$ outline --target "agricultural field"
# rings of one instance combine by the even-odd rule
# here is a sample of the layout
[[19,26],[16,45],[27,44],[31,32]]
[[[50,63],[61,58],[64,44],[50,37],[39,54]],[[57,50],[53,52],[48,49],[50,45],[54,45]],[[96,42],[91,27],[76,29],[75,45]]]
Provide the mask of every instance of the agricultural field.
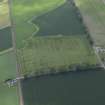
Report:
[[0,30],[0,51],[3,51],[12,47],[12,38],[11,31],[11,27],[7,27]]
[[6,27],[6,26],[10,26],[9,10],[8,1],[8,0],[1,0],[0,3],[0,29]]
[[12,40],[11,31],[10,20],[9,11],[9,7],[8,0],[0,0],[0,55],[2,51],[7,50],[12,47]]
[[[11,8],[10,12],[11,14],[11,20],[13,20],[13,27],[14,34],[16,37],[17,56],[19,61],[18,63],[21,63],[21,74],[30,76],[37,75],[41,73],[44,74],[60,72],[71,71],[74,67],[74,71],[76,71],[78,67],[86,68],[87,67],[92,67],[97,66],[98,62],[93,49],[88,39],[89,39],[88,33],[79,13],[79,12],[76,7],[72,4],[71,0],[11,0],[9,5]],[[16,85],[13,87],[9,88],[4,84],[2,84],[3,81],[9,78],[16,78],[16,61],[15,56],[13,52],[13,48],[8,51],[8,52],[4,53],[0,53],[0,105],[17,105],[19,104],[17,87]],[[2,51],[12,47],[12,39],[11,32],[9,31],[11,27],[7,27],[7,28],[0,30],[0,51]],[[37,99],[36,103],[31,100],[27,100],[27,97],[32,97],[32,99],[36,97],[37,96],[31,94],[34,89],[32,88],[36,84],[32,85],[31,82],[25,84],[29,86],[25,89],[24,83],[22,81],[22,86],[25,104],[26,105],[36,104],[41,105],[43,104],[48,105],[48,104],[53,105],[60,105],[59,100],[59,104],[55,103],[48,103],[41,101],[44,103],[39,103]],[[5,18],[9,19],[9,11],[7,3],[7,0],[0,0],[0,13],[0,21],[1,26],[5,25],[7,22]],[[101,18],[95,18],[93,23],[89,24],[92,28],[94,23],[97,22],[97,27],[99,27],[102,31],[98,30],[98,28],[93,32],[93,36],[97,33],[102,33],[99,35],[103,35],[104,31],[103,27],[101,29],[100,19]],[[88,13],[94,15],[91,17],[96,17],[95,13],[100,10],[101,5],[104,9],[103,4],[100,3],[100,7],[98,7],[97,11],[95,11],[95,7],[91,13],[90,13],[88,8],[87,14]],[[77,0],[76,5],[80,6],[82,0]],[[66,84],[68,91],[69,92],[71,85],[67,86],[68,83]],[[61,87],[65,85],[61,81],[59,82]],[[101,23],[104,24],[103,18],[102,17]],[[40,87],[41,91],[41,94],[43,94],[43,91]],[[80,10],[82,10],[83,6],[81,6]],[[97,4],[98,4],[98,0],[96,0]],[[103,11],[101,15],[105,15],[103,13]],[[8,21],[8,24],[10,24],[10,21]],[[32,91],[29,91],[31,87]],[[92,2],[91,0],[88,2]],[[94,40],[98,40],[100,39],[96,39]],[[55,84],[52,85],[55,86]],[[95,86],[97,86],[96,83]],[[5,17],[4,19],[3,16]],[[84,79],[83,77],[82,80]],[[26,90],[29,89],[28,91]],[[51,95],[53,94],[52,92]]]
[[37,26],[33,24],[30,22],[32,19],[34,17],[44,13],[50,11],[55,8],[64,3],[66,1],[64,0],[20,0],[22,1],[18,0],[13,0],[12,3],[12,11],[11,11],[13,16],[12,17],[14,21],[15,25],[15,29],[17,42],[17,46],[18,48],[21,47],[21,43],[23,39],[27,39],[29,37],[35,32],[37,31]]
[[96,45],[100,46],[105,47],[105,0],[75,0],[75,2],[80,10],[84,18],[84,20],[86,24],[87,25],[93,39],[95,43],[95,45]]
[[9,88],[8,85],[3,83],[4,80],[11,78],[15,78],[16,76],[16,62],[14,58],[14,54],[12,51],[5,54],[1,55],[0,56],[0,105],[18,105],[18,101],[17,88],[16,86]]
[[17,76],[16,75],[15,66],[16,66],[14,57],[13,52],[14,51],[11,51],[5,54],[1,55],[0,56],[0,72],[1,76],[0,74],[0,80],[5,80],[9,78],[13,78]]
[[[89,43],[85,37],[83,36],[79,36],[79,35],[77,36],[69,36],[64,37],[60,36],[56,37],[52,36],[48,37],[38,37],[29,39],[24,43],[24,47],[19,50],[19,55],[22,67],[21,73],[24,74],[39,73],[40,75],[40,72],[44,72],[45,74],[50,72],[50,68],[52,68],[59,72],[60,71],[62,71],[62,69],[67,69],[73,65],[79,65],[79,64],[84,66],[87,65],[92,65],[94,66],[97,62],[96,55],[95,57],[94,52],[89,44]],[[61,70],[59,69],[62,68]]]
[[34,35],[37,36],[35,35],[40,36],[46,36],[59,35],[59,34],[67,36],[65,35],[81,35],[85,34],[85,29],[82,23],[79,18],[77,13],[76,12],[75,7],[73,7],[73,5],[71,3],[67,2],[57,8],[49,12],[37,17],[36,16],[32,22],[37,25],[38,29],[38,32]]
[[11,88],[8,88],[7,85],[0,85],[0,104],[3,105],[19,105],[17,91],[17,87],[16,86]]
[[[15,30],[19,31],[16,31],[17,38],[17,42],[19,42],[20,46],[17,45],[19,53],[18,56],[20,60],[22,66],[21,71],[22,74],[28,74],[38,72],[50,72],[45,70],[47,70],[51,68],[55,68],[56,70],[60,68],[68,68],[68,66],[75,65],[83,64],[91,65],[95,65],[97,62],[96,55],[95,57],[94,52],[87,38],[87,34],[84,25],[81,20],[77,13],[76,9],[71,2],[61,1],[63,2],[56,0],[53,5],[53,1],[48,2],[47,0],[41,1],[33,1],[27,2],[23,1],[19,2],[15,0],[13,2],[14,6],[13,6],[13,10],[17,10],[17,12],[15,11],[13,12],[13,16],[17,16],[19,18],[15,18]],[[34,8],[29,9],[29,11],[24,6],[23,4],[26,3],[28,8],[28,6],[31,7],[34,5],[42,6],[44,9],[44,6],[46,2],[52,4],[50,5],[49,6],[50,10],[48,12],[48,7],[45,9],[47,12]],[[33,31],[33,34],[28,32],[33,28],[26,28],[28,25],[23,26],[23,28],[17,26],[17,24],[23,24],[21,25],[27,24],[27,21],[29,21],[29,17],[30,15],[30,19],[31,25],[35,26]],[[23,7],[23,8],[21,12],[19,7]],[[25,8],[27,11],[25,14]],[[30,13],[28,16],[28,12],[31,12]],[[35,33],[35,28],[36,26],[36,31]],[[14,7],[15,5],[16,2],[16,7]],[[20,10],[20,14],[19,16],[19,12]],[[22,32],[26,32],[26,34],[24,33]],[[21,28],[20,32],[19,30]],[[35,10],[30,10],[33,9]],[[32,15],[35,14],[37,15]],[[21,22],[23,21],[24,23]]]

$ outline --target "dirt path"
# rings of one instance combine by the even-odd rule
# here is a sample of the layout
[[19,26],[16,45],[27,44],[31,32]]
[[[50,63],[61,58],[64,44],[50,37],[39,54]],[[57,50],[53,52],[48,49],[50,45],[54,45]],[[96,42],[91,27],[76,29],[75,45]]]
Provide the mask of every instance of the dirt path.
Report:
[[[17,56],[19,56],[17,54],[16,41],[16,37],[14,27],[15,27],[12,15],[12,7],[11,9],[12,5],[12,0],[8,0],[9,6],[9,12],[11,24],[12,38],[13,44],[13,48],[16,61],[16,67],[17,77],[20,77],[21,75],[20,71],[21,67],[21,63],[20,65],[19,60]],[[20,105],[24,105],[23,97],[22,92],[21,84],[21,80],[18,80],[18,93]]]

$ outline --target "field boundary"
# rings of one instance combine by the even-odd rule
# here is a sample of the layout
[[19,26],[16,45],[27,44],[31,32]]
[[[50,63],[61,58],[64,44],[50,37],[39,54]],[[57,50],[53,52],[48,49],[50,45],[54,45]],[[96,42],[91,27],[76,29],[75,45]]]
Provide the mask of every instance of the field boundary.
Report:
[[5,54],[13,51],[13,48],[10,48],[6,50],[0,52],[0,56],[4,55]]
[[38,24],[34,24],[32,21],[37,18],[45,14],[47,14],[47,13],[59,8],[63,5],[64,5],[64,3],[68,1],[64,0],[64,2],[59,4],[59,5],[55,7],[55,6],[49,10],[39,14],[40,15],[36,15],[32,17],[32,18],[27,21],[27,23],[32,24],[36,29],[36,31],[32,33],[32,37],[33,36],[41,29],[36,25]]
[[5,28],[10,27],[12,26],[9,24],[7,25],[6,25],[2,27],[0,27],[0,31],[1,30]]

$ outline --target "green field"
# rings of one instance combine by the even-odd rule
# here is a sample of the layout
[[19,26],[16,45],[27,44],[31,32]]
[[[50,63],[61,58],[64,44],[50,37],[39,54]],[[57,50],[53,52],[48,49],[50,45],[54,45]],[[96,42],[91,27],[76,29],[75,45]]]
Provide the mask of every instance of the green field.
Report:
[[[97,62],[96,56],[95,56],[93,51],[86,37],[85,36],[85,30],[83,24],[82,24],[77,16],[76,12],[71,5],[65,3],[64,5],[65,0],[12,0],[12,12],[12,18],[14,22],[14,26],[15,30],[16,40],[19,56],[21,63],[22,66],[21,71],[22,74],[27,74],[45,72],[45,73],[50,72],[51,69],[55,69],[57,71],[61,71],[64,67],[64,70],[68,70],[72,65],[80,65],[84,66],[86,65],[90,66],[91,65],[95,65]],[[10,50],[10,51],[0,55],[0,105],[19,105],[17,86],[15,86],[10,88],[9,89],[7,85],[2,82],[5,80],[11,78],[15,78],[16,76],[16,61],[15,56],[12,50]],[[0,51],[12,47],[12,40],[11,36],[10,27],[5,29],[0,30]],[[9,16],[8,12],[8,5],[7,0],[5,5],[4,3],[1,7],[0,5],[0,10],[2,13],[0,12],[0,25],[2,22],[2,26],[4,26],[7,22],[7,20],[9,25],[8,16]],[[40,33],[44,35],[50,35],[49,30],[51,33],[51,35],[58,35],[58,37],[52,37],[54,36],[48,37],[31,37],[34,33],[38,31],[37,28],[40,28]],[[39,26],[35,24],[29,23],[38,16],[40,18],[36,18],[35,22],[37,22],[38,22]],[[43,27],[48,28],[50,29],[42,31]],[[50,28],[49,26],[50,22],[52,26]],[[44,22],[48,23],[43,25],[42,26],[43,23]],[[61,36],[66,34],[66,37]],[[48,12],[48,17],[46,17],[46,16]],[[54,22],[55,19],[58,22]],[[48,21],[46,22],[46,18]],[[37,35],[39,34],[40,35],[38,32]],[[1,1],[0,4],[1,6]],[[63,21],[64,18],[64,23]]]
[[[87,36],[85,28],[80,18],[77,13],[77,11],[75,7],[65,0],[12,0],[12,6],[11,4],[12,12],[12,16],[11,16],[14,22],[14,32],[15,30],[17,48],[19,56],[18,56],[22,66],[21,71],[22,74],[47,73],[53,72],[58,72],[63,70],[66,71],[71,70],[70,68],[77,66],[82,66],[84,67],[89,66],[93,66],[97,64],[97,59],[91,46],[87,38]],[[18,100],[17,87],[15,86],[11,88],[8,88],[5,84],[1,84],[2,82],[3,81],[9,78],[15,78],[16,76],[16,60],[14,55],[12,51],[8,51],[10,52],[3,54],[5,55],[0,55],[0,105],[18,105]],[[0,51],[1,51],[8,48],[12,46],[11,33],[9,33],[9,31],[2,29],[4,30],[0,30]],[[2,14],[2,17],[0,16],[0,25],[2,21],[2,27],[5,22],[7,23],[6,18],[8,18],[8,7],[6,3],[7,7],[3,7],[4,3],[1,7],[0,5],[0,10],[2,13],[0,11],[0,15]],[[94,19],[95,23],[98,19]],[[77,0],[78,4],[80,3]],[[100,22],[97,23],[100,24]],[[5,11],[6,13],[3,12]],[[5,17],[4,19],[3,16]]]
[[18,95],[17,91],[17,87],[8,88],[6,84],[6,86],[4,85],[0,85],[0,104],[3,105],[19,105],[18,98],[18,96],[17,93]]
[[51,10],[64,3],[65,0],[20,0],[22,1],[18,0],[13,0],[12,2],[13,6],[12,4],[12,9],[13,19],[15,24],[15,28],[17,41],[17,46],[20,47],[21,45],[22,40],[25,39],[33,34],[33,31],[34,33],[37,29],[36,26],[28,22],[35,16],[37,16]]
[[0,30],[0,51],[2,51],[8,49],[12,47],[12,38],[11,31],[11,27],[6,27],[8,28],[4,28]]
[[9,78],[15,78],[16,76],[16,61],[15,61],[13,52],[10,52],[6,54],[0,56],[0,105],[18,105],[18,99],[17,90],[16,86],[11,88],[9,88],[5,83],[4,85],[3,81]]
[[[38,0],[40,1],[31,1],[27,2],[23,0],[19,2],[15,0],[13,2],[13,14],[14,18],[17,42],[18,49],[19,53],[19,58],[21,62],[22,66],[21,73],[24,74],[39,72],[49,72],[49,70],[47,69],[54,68],[58,71],[58,69],[63,68],[68,68],[68,66],[75,65],[95,65],[97,62],[97,60],[87,38],[85,37],[87,36],[84,25],[83,24],[79,17],[76,9],[71,3],[57,0],[55,1],[57,2],[45,0],[44,1]],[[34,23],[33,25],[32,22],[29,26],[27,22],[29,21],[29,20]],[[32,34],[33,35],[35,36],[31,38]],[[37,8],[36,7],[41,7],[39,8],[41,9]],[[36,33],[35,30],[35,26],[36,28]],[[33,8],[31,7],[36,6]],[[26,5],[28,6],[23,6]],[[49,6],[44,6],[47,5]],[[45,12],[48,11],[50,12]],[[67,37],[62,37],[65,36]]]
[[105,4],[104,0],[75,0],[75,1],[81,12],[88,27],[92,37],[93,37],[94,41],[96,45],[102,45],[100,46],[105,47]]
[[52,67],[53,68],[57,71],[61,70],[60,69],[60,68],[64,68],[66,72],[66,68],[67,68],[73,65],[79,65],[79,64],[84,66],[85,65],[95,65],[97,61],[96,56],[95,56],[93,51],[89,43],[85,37],[81,36],[78,35],[78,36],[58,37],[38,37],[29,39],[26,43],[25,41],[24,47],[19,50],[19,55],[22,67],[22,74],[38,73],[43,72],[51,72],[49,71]]
[[[11,78],[15,78],[16,76],[16,62],[12,48],[12,42],[11,27],[6,27],[9,26],[10,26],[9,12],[8,5],[8,0],[0,0],[0,105],[19,105],[18,99],[18,95],[17,88],[16,86],[9,88],[7,84],[4,84],[4,81],[7,79]],[[4,28],[5,27],[7,28]]]
[[8,0],[1,0],[0,3],[0,28],[10,25],[9,12],[8,4]]
[[13,78],[16,77],[16,69],[15,71],[16,67],[15,69],[16,66],[14,56],[12,50],[11,52],[4,54],[0,56],[0,72],[1,76],[0,74],[0,80],[5,80],[9,78]]

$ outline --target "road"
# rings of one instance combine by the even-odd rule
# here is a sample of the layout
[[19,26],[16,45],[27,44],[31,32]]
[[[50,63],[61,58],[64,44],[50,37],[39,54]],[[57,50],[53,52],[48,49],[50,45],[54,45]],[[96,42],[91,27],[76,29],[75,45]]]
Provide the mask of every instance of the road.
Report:
[[[9,12],[11,24],[12,40],[13,45],[13,49],[16,61],[16,67],[17,77],[21,77],[21,72],[20,74],[21,67],[21,63],[19,61],[17,52],[16,43],[16,38],[15,29],[14,31],[15,27],[12,15],[12,7],[11,9],[12,5],[12,0],[8,0],[9,8]],[[19,78],[17,85],[18,83],[18,92],[20,105],[24,105],[23,97],[21,85],[21,81]]]

